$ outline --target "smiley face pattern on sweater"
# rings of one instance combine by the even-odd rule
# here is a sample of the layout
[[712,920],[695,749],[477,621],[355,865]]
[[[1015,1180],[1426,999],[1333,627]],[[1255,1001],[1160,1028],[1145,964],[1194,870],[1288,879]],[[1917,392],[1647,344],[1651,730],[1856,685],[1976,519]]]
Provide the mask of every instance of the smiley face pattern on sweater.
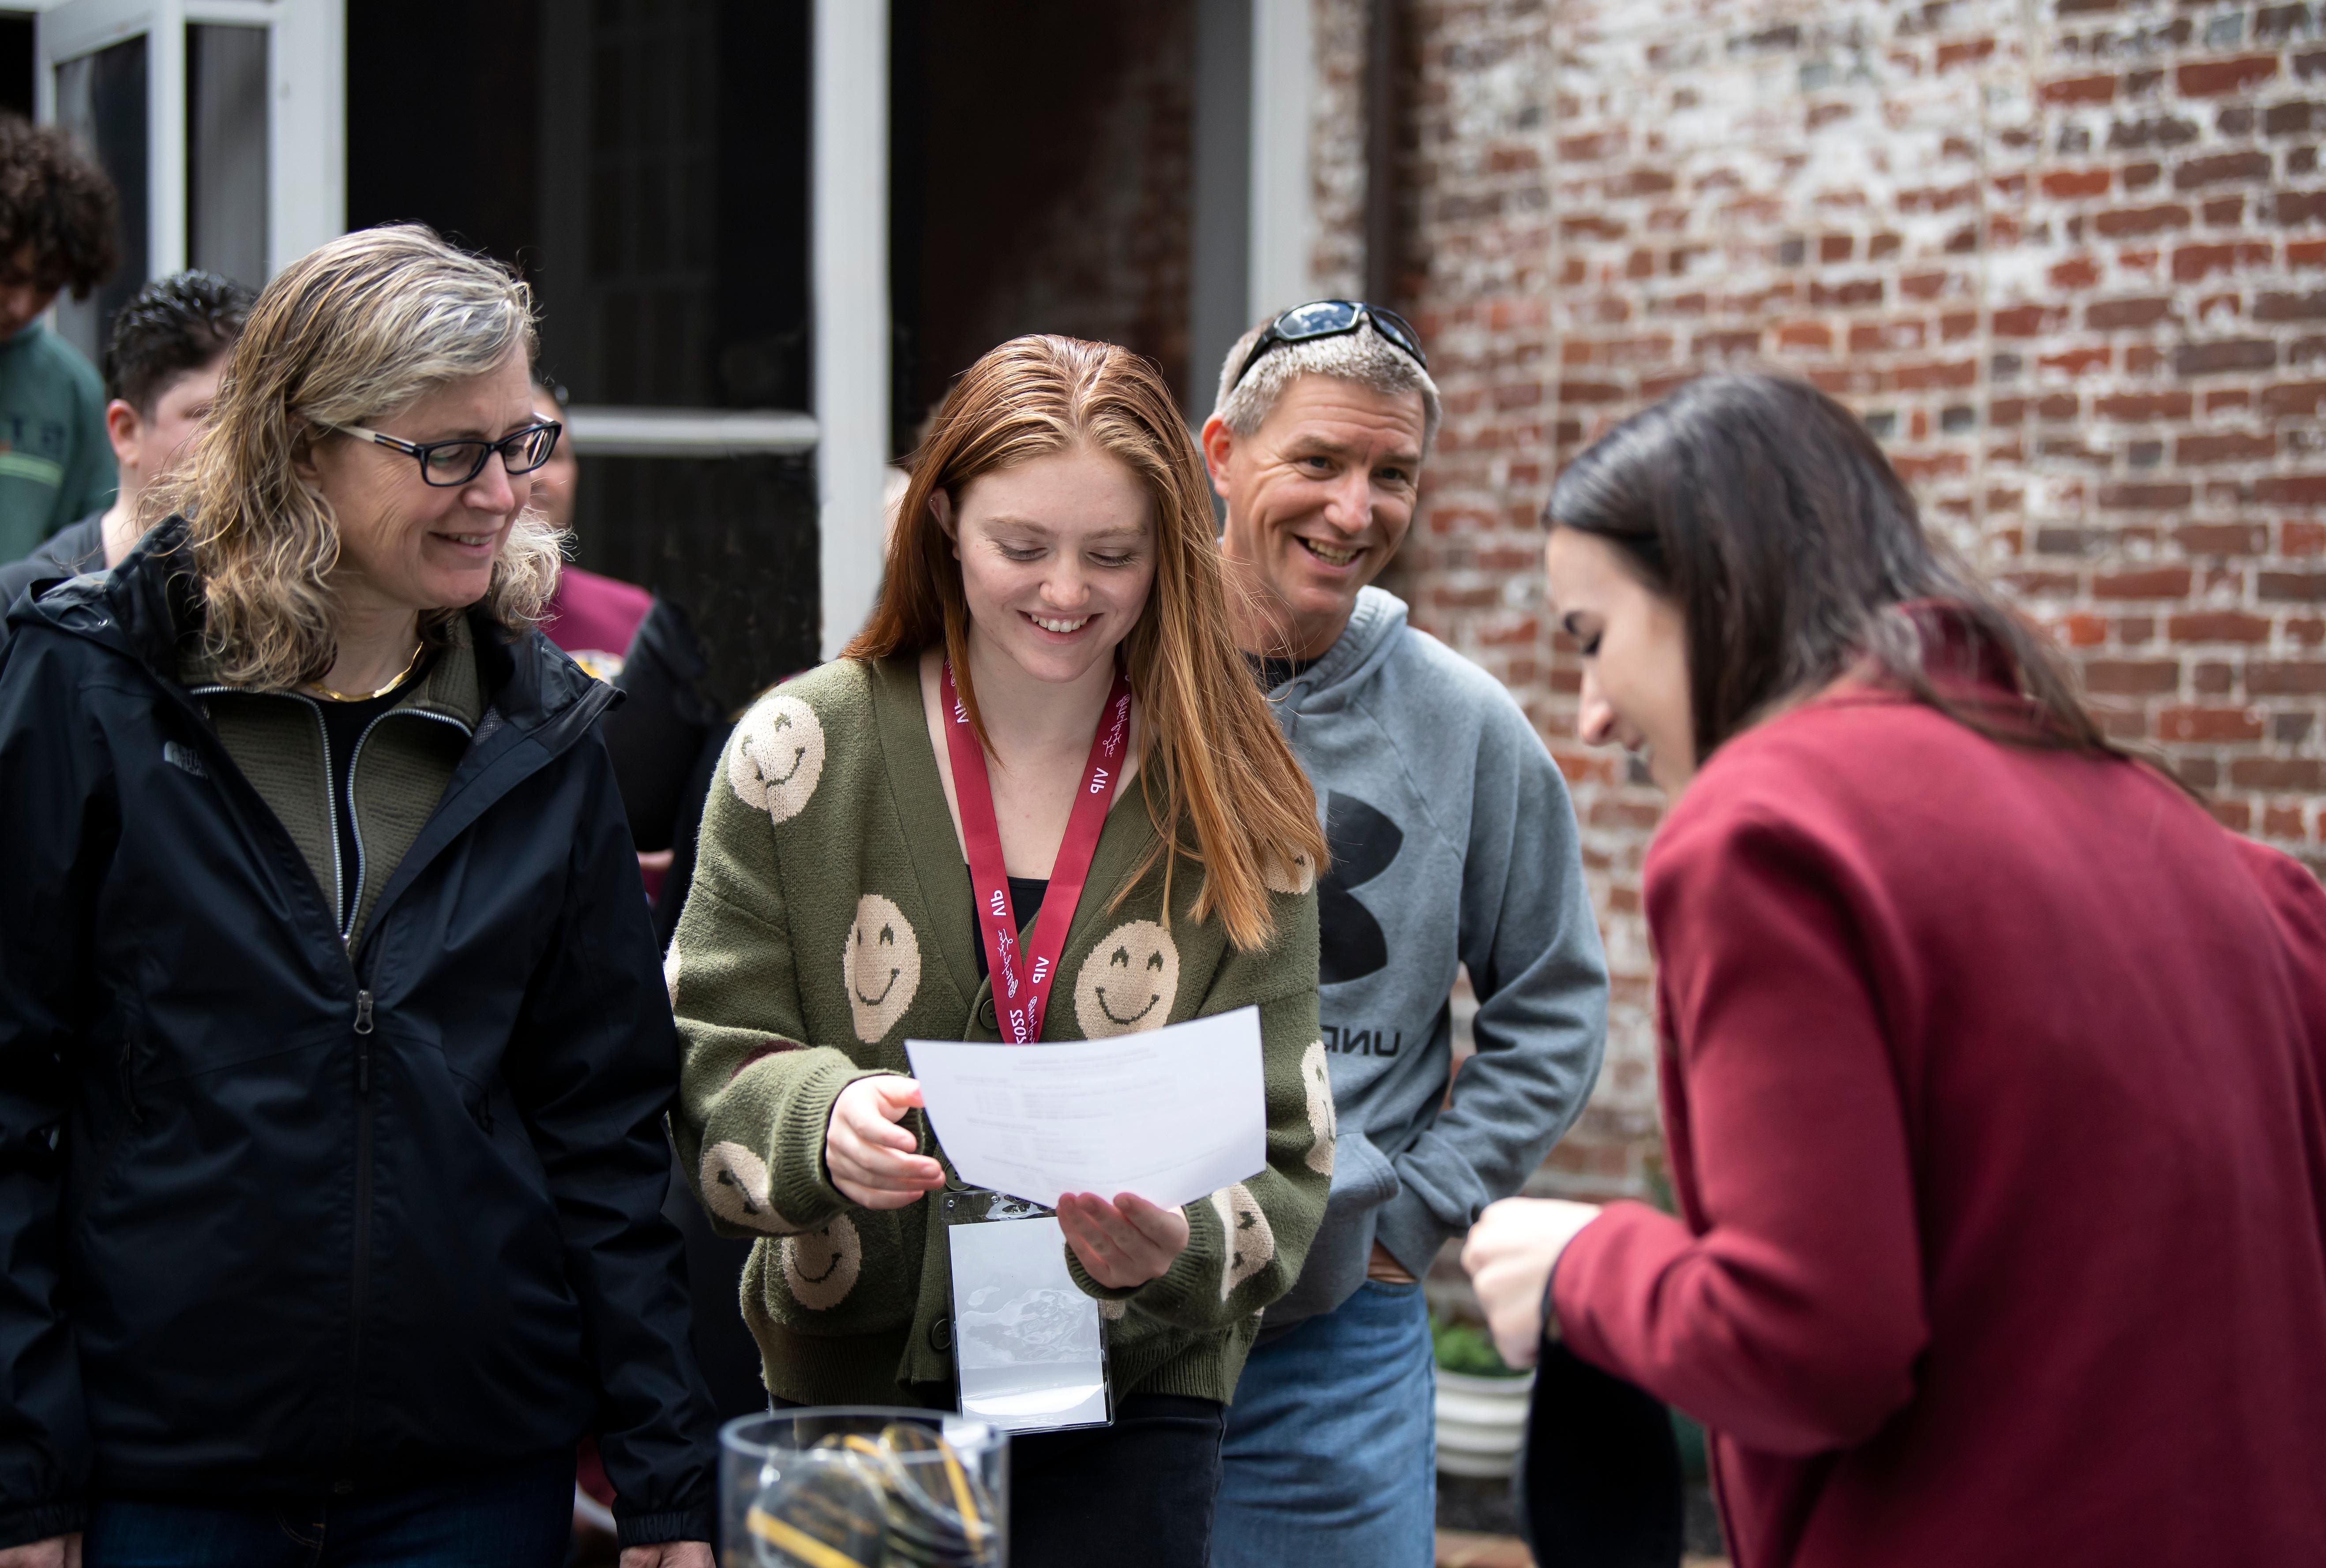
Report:
[[790,1235],[802,1229],[782,1215],[769,1202],[770,1175],[767,1165],[755,1152],[736,1142],[721,1141],[705,1149],[701,1160],[700,1186],[705,1206],[717,1217],[733,1224],[771,1235]]
[[729,757],[728,778],[737,796],[753,808],[767,810],[775,822],[782,823],[805,810],[820,780],[825,756],[825,738],[820,720],[803,700],[780,691],[759,701],[744,716]]
[[1177,997],[1180,966],[1177,948],[1162,924],[1148,920],[1132,920],[1116,928],[1101,941],[1082,964],[1075,988],[1076,1019],[1086,1038],[1096,1039],[1158,1028],[1168,1020]]
[[1307,1118],[1315,1142],[1303,1159],[1309,1169],[1330,1177],[1334,1168],[1337,1133],[1336,1112],[1329,1071],[1329,1058],[1321,1041],[1313,1043],[1304,1051],[1300,1066]]
[[918,935],[894,901],[877,894],[866,894],[859,899],[855,921],[846,939],[842,957],[843,977],[857,1037],[867,1044],[878,1044],[898,1024],[916,995],[922,966]]
[[1212,1193],[1210,1201],[1227,1237],[1219,1290],[1220,1300],[1224,1303],[1242,1284],[1254,1276],[1272,1260],[1276,1250],[1272,1230],[1256,1199],[1242,1183]]
[[1273,849],[1264,855],[1261,867],[1263,885],[1275,893],[1295,895],[1305,895],[1316,884],[1316,864],[1306,852],[1296,852],[1290,856],[1289,865]]
[[780,1244],[783,1276],[793,1296],[805,1307],[827,1312],[845,1300],[861,1276],[862,1258],[861,1239],[851,1220],[844,1214],[834,1217],[823,1230],[786,1237]]

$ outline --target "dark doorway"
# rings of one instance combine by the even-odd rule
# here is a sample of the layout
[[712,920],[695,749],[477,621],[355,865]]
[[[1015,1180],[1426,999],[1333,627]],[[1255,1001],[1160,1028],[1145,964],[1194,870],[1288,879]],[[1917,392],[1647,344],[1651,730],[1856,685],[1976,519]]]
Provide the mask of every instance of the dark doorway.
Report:
[[1155,360],[1181,396],[1187,380],[1194,23],[1189,0],[1152,0],[1139,5],[1091,5],[1084,0],[892,0],[892,289],[897,320],[896,412],[898,450],[906,450],[954,376],[991,346],[1025,332],[1055,332],[1121,343]]
[[[349,224],[416,220],[516,266],[535,287],[541,311],[541,366],[584,405],[807,408],[811,394],[807,280],[809,37],[806,5],[724,0],[348,0]],[[743,694],[815,661],[820,603],[813,463],[805,458],[691,459],[593,456],[582,443],[573,554],[578,565],[645,585],[684,605],[713,659],[716,686]],[[493,39],[492,47],[443,50],[445,38]]]

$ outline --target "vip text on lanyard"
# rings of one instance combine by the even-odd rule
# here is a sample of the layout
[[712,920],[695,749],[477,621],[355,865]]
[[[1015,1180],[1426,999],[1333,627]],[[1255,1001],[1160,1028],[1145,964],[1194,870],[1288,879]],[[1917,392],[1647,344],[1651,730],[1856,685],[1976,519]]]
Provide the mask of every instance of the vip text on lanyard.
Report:
[[996,1000],[996,1017],[1006,1040],[1019,1044],[1037,1040],[1060,953],[1092,862],[1127,749],[1131,691],[1127,673],[1119,667],[1093,739],[1082,789],[1078,789],[1022,966],[984,751],[971,726],[948,661],[942,670],[941,693],[947,719],[948,753],[982,936]]

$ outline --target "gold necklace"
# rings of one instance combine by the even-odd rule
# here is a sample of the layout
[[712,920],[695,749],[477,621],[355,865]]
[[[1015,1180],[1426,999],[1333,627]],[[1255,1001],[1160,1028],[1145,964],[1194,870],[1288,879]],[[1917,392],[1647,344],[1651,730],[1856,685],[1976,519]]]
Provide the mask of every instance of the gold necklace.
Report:
[[426,647],[423,638],[415,647],[411,658],[402,671],[387,683],[372,691],[365,693],[349,693],[337,691],[320,682],[306,682],[307,689],[330,700],[340,702],[358,702],[374,700],[392,692],[412,674]]

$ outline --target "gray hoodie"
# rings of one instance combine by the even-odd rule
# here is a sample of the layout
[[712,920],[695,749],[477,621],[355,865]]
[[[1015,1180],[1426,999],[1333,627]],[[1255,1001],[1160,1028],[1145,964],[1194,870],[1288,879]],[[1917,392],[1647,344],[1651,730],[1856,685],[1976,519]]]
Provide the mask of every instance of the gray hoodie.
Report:
[[[1339,1123],[1328,1211],[1297,1285],[1266,1313],[1270,1331],[1335,1308],[1363,1282],[1374,1240],[1419,1277],[1446,1239],[1465,1230],[1486,1204],[1516,1191],[1579,1112],[1596,1079],[1604,1046],[1607,990],[1605,959],[1580,867],[1577,827],[1562,776],[1515,701],[1494,679],[1408,623],[1403,601],[1368,587],[1339,638],[1318,662],[1270,693],[1280,726],[1315,786],[1334,861],[1320,888],[1320,1014]],[[1466,966],[1479,1005],[1473,1027],[1476,1049],[1447,1102],[1452,1027],[1449,997],[1458,965]]]

